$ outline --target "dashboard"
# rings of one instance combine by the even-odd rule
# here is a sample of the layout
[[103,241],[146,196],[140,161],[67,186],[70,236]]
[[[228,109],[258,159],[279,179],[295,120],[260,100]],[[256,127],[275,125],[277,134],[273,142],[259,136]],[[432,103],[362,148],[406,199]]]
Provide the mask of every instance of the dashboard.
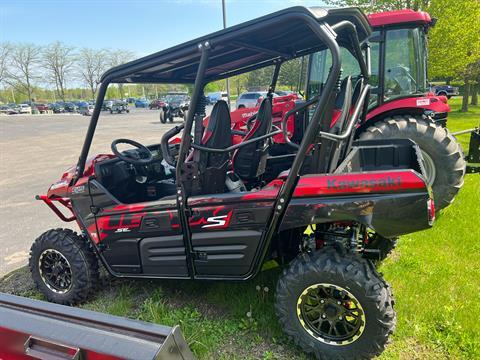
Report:
[[[150,200],[144,198],[150,188],[160,182],[165,181],[174,182],[175,174],[175,169],[166,163],[163,159],[160,144],[154,144],[147,147],[152,154],[154,159],[151,163],[144,165],[136,165],[128,163],[117,157],[100,161],[95,164],[95,175],[98,181],[113,195],[119,200],[123,202],[143,201]],[[133,153],[140,154],[137,149],[124,150],[124,153]]]

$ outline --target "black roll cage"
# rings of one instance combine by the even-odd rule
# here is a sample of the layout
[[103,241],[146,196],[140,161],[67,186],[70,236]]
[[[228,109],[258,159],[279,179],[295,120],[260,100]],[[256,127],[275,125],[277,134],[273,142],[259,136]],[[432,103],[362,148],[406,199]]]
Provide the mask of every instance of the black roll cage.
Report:
[[[333,109],[335,99],[339,85],[339,79],[341,71],[341,58],[338,40],[349,43],[358,59],[363,77],[368,80],[369,73],[360,48],[359,32],[362,34],[362,41],[371,34],[371,29],[364,15],[357,8],[317,10],[318,16],[306,8],[296,7],[263,18],[249,22],[248,35],[268,26],[273,28],[277,25],[295,21],[303,24],[319,43],[291,54],[287,54],[257,46],[239,44],[239,45],[274,57],[259,63],[248,64],[238,69],[233,69],[211,76],[207,73],[215,70],[208,67],[209,60],[213,59],[212,51],[222,43],[218,39],[231,42],[248,31],[244,28],[230,32],[226,30],[212,34],[212,39],[217,35],[217,41],[205,37],[195,45],[200,56],[194,64],[182,64],[183,68],[189,68],[193,66],[197,69],[191,99],[189,112],[185,121],[176,169],[177,189],[176,195],[178,212],[187,251],[187,262],[190,274],[194,275],[194,259],[192,255],[190,228],[188,224],[187,193],[182,176],[183,166],[191,147],[201,151],[228,152],[248,144],[283,132],[278,130],[239,145],[234,145],[226,149],[213,149],[202,146],[192,138],[191,132],[194,123],[201,127],[204,115],[198,111],[204,87],[209,82],[260,68],[275,65],[272,81],[269,91],[270,96],[274,91],[280,67],[284,61],[308,55],[322,48],[329,49],[332,55],[332,64],[322,94],[314,101],[317,105],[305,131],[302,141],[299,145],[289,173],[279,191],[269,220],[251,269],[245,279],[254,276],[259,271],[261,262],[264,258],[271,240],[277,231],[299,177],[299,172],[311,145],[321,137],[337,141],[341,141],[348,137],[354,125],[349,126],[344,133],[337,135],[320,132],[321,124],[330,120],[329,115]],[[141,69],[160,66],[151,55],[145,58],[142,62],[136,61],[110,70],[103,76],[94,110],[76,169],[76,174],[72,182],[72,186],[82,176],[87,156],[92,140],[108,85],[115,82],[128,82],[130,72],[138,75],[141,82],[147,82],[146,76]],[[180,57],[193,52],[179,49],[175,56]],[[352,21],[340,20],[342,11],[349,15]],[[187,82],[186,78],[176,79],[176,83]],[[164,56],[172,61],[173,57]]]

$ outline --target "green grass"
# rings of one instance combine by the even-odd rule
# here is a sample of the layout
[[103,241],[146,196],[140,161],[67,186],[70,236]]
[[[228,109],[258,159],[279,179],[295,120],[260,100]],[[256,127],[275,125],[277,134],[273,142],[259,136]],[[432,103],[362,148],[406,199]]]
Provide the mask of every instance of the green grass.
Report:
[[[453,204],[438,215],[435,226],[431,229],[402,237],[396,250],[380,267],[387,281],[392,284],[396,300],[398,324],[392,340],[380,359],[480,359],[480,277],[480,176],[476,174],[466,176],[465,184]],[[262,273],[252,281],[242,283],[214,282],[127,280],[106,279],[94,299],[81,307],[103,312],[166,325],[180,324],[185,337],[195,354],[201,359],[307,359],[305,355],[286,339],[279,326],[273,308],[275,284],[280,270],[274,269]],[[448,126],[454,131],[478,126],[480,110],[477,106],[468,113],[458,113],[459,100],[452,99],[453,110],[448,121]],[[38,298],[39,294],[27,287],[21,294]],[[30,281],[25,273],[26,282]],[[467,144],[468,138],[462,144]]]
[[460,358],[469,359],[480,358],[480,326],[478,314],[480,314],[480,280],[478,276],[478,270],[480,266],[480,230],[479,226],[480,212],[480,176],[475,174],[467,176],[463,188],[453,204],[439,214],[435,225],[432,229],[402,237],[397,250],[381,267],[386,279],[391,283],[395,293],[398,324],[393,343],[388,347],[382,359],[397,358],[404,356],[413,357],[412,351],[419,348],[422,353],[421,358]]

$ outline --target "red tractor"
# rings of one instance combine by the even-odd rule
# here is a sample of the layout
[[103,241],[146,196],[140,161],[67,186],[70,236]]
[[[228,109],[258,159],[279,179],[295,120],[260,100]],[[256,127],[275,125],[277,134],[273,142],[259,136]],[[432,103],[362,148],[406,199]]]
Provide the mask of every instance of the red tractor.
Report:
[[[452,202],[463,183],[466,165],[461,147],[454,137],[445,127],[450,109],[445,96],[435,96],[427,87],[427,55],[426,46],[428,29],[435,23],[427,13],[410,10],[400,10],[368,15],[368,20],[373,29],[372,35],[361,45],[367,62],[370,66],[371,72],[369,83],[372,87],[367,105],[368,111],[365,121],[357,126],[355,137],[360,140],[375,139],[391,139],[406,138],[414,140],[422,151],[428,184],[432,186],[437,210],[444,208]],[[313,99],[322,92],[332,61],[327,49],[309,55],[306,92],[307,99]],[[357,81],[361,73],[358,61],[349,48],[341,44],[342,66],[341,80],[351,76],[353,82]],[[299,113],[290,115],[286,123],[288,137],[294,142],[299,142],[308,123],[309,113]],[[297,97],[291,95],[273,98],[274,123],[281,124],[282,116],[300,102]],[[231,113],[235,129],[243,130],[247,119],[255,115],[256,109],[239,109]],[[285,143],[285,139],[281,134],[274,138],[276,144]],[[333,116],[332,127],[336,120],[337,113]]]

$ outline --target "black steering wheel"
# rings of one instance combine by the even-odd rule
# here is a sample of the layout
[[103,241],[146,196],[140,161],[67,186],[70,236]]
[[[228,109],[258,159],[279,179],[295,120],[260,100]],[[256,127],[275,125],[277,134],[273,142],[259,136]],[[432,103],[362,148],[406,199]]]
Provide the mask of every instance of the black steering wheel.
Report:
[[[112,142],[111,147],[113,152],[117,157],[126,162],[136,165],[146,165],[152,162],[154,159],[153,155],[149,149],[145,146],[135,141],[128,139],[117,139]],[[117,148],[117,144],[127,144],[133,146],[139,150],[136,152],[120,152]]]

